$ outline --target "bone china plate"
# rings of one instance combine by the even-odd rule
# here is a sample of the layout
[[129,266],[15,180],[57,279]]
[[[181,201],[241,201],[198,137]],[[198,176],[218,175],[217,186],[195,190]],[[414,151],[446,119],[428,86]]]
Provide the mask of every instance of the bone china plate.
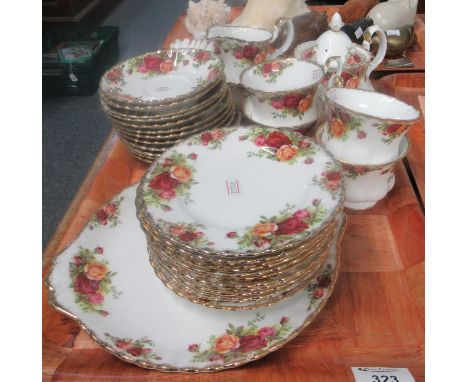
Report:
[[105,95],[112,99],[129,102],[170,102],[196,94],[223,76],[223,65],[219,57],[212,53],[207,51],[192,49],[183,49],[179,50],[165,50],[148,53],[130,59],[112,68],[104,74],[100,86]]
[[341,231],[337,236],[324,266],[316,279],[312,280],[308,287],[293,298],[268,308],[251,311],[226,311],[208,308],[191,303],[167,289],[155,275],[153,269],[149,263],[145,236],[136,217],[135,202],[136,186],[131,186],[99,209],[76,240],[54,259],[51,272],[46,283],[50,289],[49,302],[55,308],[78,321],[81,326],[90,336],[107,350],[123,360],[142,367],[167,371],[193,372],[202,371],[214,371],[238,366],[257,359],[277,349],[293,338],[315,318],[332,292],[336,279],[339,262],[339,242],[346,216],[342,215]]
[[[192,250],[216,253],[222,251],[239,253],[273,251],[312,237],[331,221],[342,208],[344,193],[342,182],[341,167],[329,153],[310,138],[294,132],[255,126],[211,130],[186,139],[169,149],[149,168],[140,185],[138,195],[142,210],[153,229]],[[180,235],[188,230],[191,235]]]

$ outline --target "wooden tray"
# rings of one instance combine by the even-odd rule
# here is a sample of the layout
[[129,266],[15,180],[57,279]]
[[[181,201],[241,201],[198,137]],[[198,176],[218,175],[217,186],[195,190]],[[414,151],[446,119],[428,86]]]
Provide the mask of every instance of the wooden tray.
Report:
[[[348,226],[343,239],[342,271],[334,294],[316,321],[285,347],[258,361],[239,368],[212,374],[168,374],[144,369],[125,363],[108,353],[88,337],[75,322],[52,309],[47,303],[48,293],[43,286],[43,381],[200,381],[204,380],[223,381],[354,381],[350,366],[365,366],[408,367],[417,381],[424,381],[424,216],[423,212],[424,178],[424,132],[422,119],[421,126],[410,131],[412,146],[407,163],[397,165],[395,187],[383,201],[368,211],[348,211]],[[126,187],[140,179],[148,165],[130,157],[113,131],[100,152],[91,170],[45,251],[43,261],[43,274],[47,275],[51,258],[75,238],[89,218],[101,204]],[[410,73],[385,77],[375,83],[376,88],[403,99],[420,109],[418,96],[424,95],[424,74]],[[179,19],[165,41],[165,47],[176,38],[185,38],[185,32]]]

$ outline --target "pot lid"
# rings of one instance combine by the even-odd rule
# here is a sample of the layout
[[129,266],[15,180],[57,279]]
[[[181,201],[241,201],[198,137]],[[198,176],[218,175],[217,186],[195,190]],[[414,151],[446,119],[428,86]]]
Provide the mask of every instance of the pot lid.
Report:
[[333,16],[329,24],[330,29],[319,36],[320,37],[316,40],[317,46],[317,61],[323,65],[329,57],[338,56],[345,58],[349,48],[352,47],[352,41],[345,32],[341,31],[341,29],[344,24],[340,15],[337,11]]

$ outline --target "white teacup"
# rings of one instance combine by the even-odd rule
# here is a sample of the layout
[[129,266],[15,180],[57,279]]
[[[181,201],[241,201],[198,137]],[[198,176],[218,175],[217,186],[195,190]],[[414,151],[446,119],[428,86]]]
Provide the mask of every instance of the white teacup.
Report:
[[[372,207],[389,193],[394,186],[395,182],[395,178],[394,169],[398,162],[405,157],[410,147],[410,142],[406,136],[402,138],[399,147],[398,157],[393,161],[379,165],[357,165],[342,161],[339,161],[343,169],[344,180],[345,184],[345,199],[344,206],[351,209],[358,210],[364,210]],[[323,135],[326,125],[322,124],[318,129],[316,133],[316,141],[322,144]]]
[[358,89],[340,88],[331,88],[325,91],[326,108],[328,123],[322,138],[324,146],[339,160],[355,164],[372,165],[379,165],[397,160],[401,141],[410,128],[420,116],[419,111],[412,106],[397,99],[381,93]]
[[317,119],[317,111],[314,106],[316,93],[324,74],[324,68],[313,62],[292,58],[271,60],[252,66],[241,73],[240,79],[243,86],[251,96],[250,98],[257,120],[253,122],[273,127],[296,127],[313,122]]

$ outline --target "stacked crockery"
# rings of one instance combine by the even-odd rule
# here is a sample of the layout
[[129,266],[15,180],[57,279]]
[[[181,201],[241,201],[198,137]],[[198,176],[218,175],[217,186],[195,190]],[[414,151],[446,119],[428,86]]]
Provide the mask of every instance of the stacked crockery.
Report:
[[150,163],[167,148],[192,134],[213,128],[232,124],[238,117],[223,74],[223,65],[218,56],[205,50],[189,49],[173,49],[147,53],[130,59],[110,69],[103,77],[100,84],[100,96],[102,106],[129,152],[137,158]]
[[343,205],[344,193],[341,180],[341,168],[329,153],[310,139],[297,133],[262,127],[239,128],[214,129],[189,138],[166,151],[153,163],[140,183],[136,202],[138,216],[147,237],[151,263],[162,282],[178,294],[196,303],[216,308],[237,310],[252,309],[273,304],[291,296],[303,289],[318,272],[326,258],[339,226]]
[[414,107],[387,95],[372,91],[347,88],[329,88],[325,93],[328,116],[326,122],[320,126],[317,132],[317,140],[327,148],[343,166],[346,189],[345,206],[352,209],[364,209],[371,208],[393,188],[395,181],[394,168],[397,163],[405,157],[409,147],[409,141],[405,135],[418,118],[420,114]]

